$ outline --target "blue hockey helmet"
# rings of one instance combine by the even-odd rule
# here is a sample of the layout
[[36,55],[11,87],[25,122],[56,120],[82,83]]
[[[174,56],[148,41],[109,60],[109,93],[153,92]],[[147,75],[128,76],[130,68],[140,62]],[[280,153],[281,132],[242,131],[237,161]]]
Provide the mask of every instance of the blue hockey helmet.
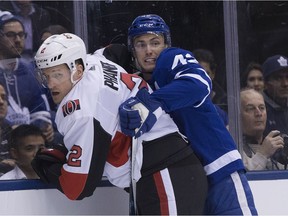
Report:
[[164,36],[165,42],[168,46],[169,48],[171,45],[171,41],[170,30],[168,26],[165,22],[160,16],[153,14],[148,14],[146,15],[142,15],[135,18],[128,30],[128,47],[130,51],[133,47],[133,41],[135,37],[144,34],[148,33],[161,34]]

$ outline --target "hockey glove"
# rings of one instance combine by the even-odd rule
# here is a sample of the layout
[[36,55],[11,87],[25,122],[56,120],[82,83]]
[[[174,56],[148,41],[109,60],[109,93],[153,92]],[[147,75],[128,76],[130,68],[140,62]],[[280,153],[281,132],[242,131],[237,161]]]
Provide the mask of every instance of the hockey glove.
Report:
[[120,105],[119,109],[120,123],[121,129],[123,133],[129,136],[137,138],[141,136],[144,133],[150,131],[162,113],[161,103],[150,99],[150,94],[146,88],[141,88],[138,92],[135,97],[130,98]]
[[66,159],[67,149],[64,147],[59,148],[59,146],[55,147],[57,148],[53,148],[39,149],[39,150],[34,158],[31,163],[32,166],[34,170],[43,182],[48,183],[50,183],[49,179],[47,175],[49,167],[54,164],[62,164],[66,163]]

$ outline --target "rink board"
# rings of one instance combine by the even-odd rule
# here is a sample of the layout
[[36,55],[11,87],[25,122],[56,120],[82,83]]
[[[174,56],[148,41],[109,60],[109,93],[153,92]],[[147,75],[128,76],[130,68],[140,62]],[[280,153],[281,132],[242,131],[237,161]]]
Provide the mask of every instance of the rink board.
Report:
[[[103,180],[92,196],[79,201],[72,201],[68,199],[61,193],[57,190],[44,184],[37,180],[17,180],[13,181],[0,181],[0,191],[1,215],[56,215],[127,215],[129,212],[129,195],[123,190],[112,186],[107,180]],[[249,184],[250,184],[254,197],[256,206],[260,215],[288,215],[288,206],[287,202],[288,186],[288,171],[272,171],[270,172],[258,172],[248,173]]]

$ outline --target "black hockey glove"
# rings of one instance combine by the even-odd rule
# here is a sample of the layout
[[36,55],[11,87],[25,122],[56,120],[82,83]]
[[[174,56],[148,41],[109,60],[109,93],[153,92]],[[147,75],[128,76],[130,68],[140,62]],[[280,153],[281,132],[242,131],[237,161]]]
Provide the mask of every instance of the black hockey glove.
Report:
[[52,165],[57,164],[62,165],[67,162],[66,161],[66,155],[68,151],[67,150],[64,146],[55,146],[55,148],[52,148],[40,149],[32,161],[31,164],[34,170],[43,182],[47,183],[51,183],[49,180],[48,175],[49,169]]

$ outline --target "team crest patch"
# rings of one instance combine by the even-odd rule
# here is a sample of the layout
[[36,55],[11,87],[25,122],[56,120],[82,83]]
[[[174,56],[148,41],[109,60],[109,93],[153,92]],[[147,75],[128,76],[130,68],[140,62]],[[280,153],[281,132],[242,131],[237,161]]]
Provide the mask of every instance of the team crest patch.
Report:
[[62,109],[64,117],[66,117],[68,115],[72,114],[74,111],[79,110],[80,110],[80,104],[79,99],[75,99],[77,100],[71,100],[67,102],[67,103],[62,106]]

